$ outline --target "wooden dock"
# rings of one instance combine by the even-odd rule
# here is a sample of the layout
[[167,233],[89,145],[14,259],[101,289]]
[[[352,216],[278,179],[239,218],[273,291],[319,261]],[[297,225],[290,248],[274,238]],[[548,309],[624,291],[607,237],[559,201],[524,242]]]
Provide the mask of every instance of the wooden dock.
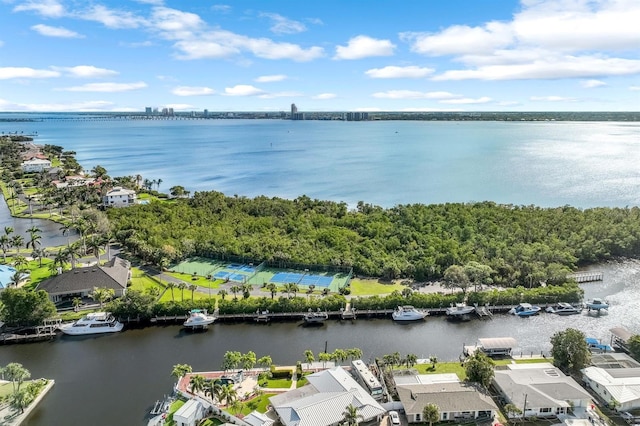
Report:
[[4,333],[0,334],[0,343],[3,344],[24,343],[41,341],[54,339],[57,335],[58,328],[61,324],[61,320],[58,319],[54,320],[46,320],[42,326],[31,327],[13,332]]
[[578,283],[582,283],[599,281],[603,281],[603,272],[592,271],[594,272],[580,272],[569,274],[567,275],[567,279],[573,279]]

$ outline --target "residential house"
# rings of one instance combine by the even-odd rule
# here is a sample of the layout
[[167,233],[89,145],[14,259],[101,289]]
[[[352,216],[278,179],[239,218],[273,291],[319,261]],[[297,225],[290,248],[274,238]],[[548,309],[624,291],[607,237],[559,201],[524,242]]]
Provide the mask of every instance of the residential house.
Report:
[[440,421],[457,421],[486,420],[490,423],[499,409],[488,393],[476,385],[466,382],[460,382],[456,374],[435,374],[433,375],[399,375],[394,377],[397,392],[409,423],[424,423],[423,410],[426,405],[433,404],[437,406],[440,414]]
[[198,400],[194,399],[189,399],[186,403],[179,408],[173,415],[173,420],[177,426],[196,426],[204,417],[205,412],[203,406]]
[[124,207],[129,206],[135,204],[137,196],[135,191],[120,187],[114,187],[103,196],[103,207]]
[[386,411],[371,395],[356,382],[350,374],[341,367],[337,367],[308,375],[307,377],[309,384],[297,389],[268,398],[283,426],[336,426],[344,422],[344,412],[349,405],[354,406],[361,417],[361,424],[381,418]]
[[521,410],[523,414],[510,413],[512,418],[521,417],[554,417],[568,413],[572,407],[585,409],[591,404],[591,395],[572,378],[561,371],[550,363],[534,363],[532,364],[511,364],[497,368],[494,373],[493,386],[505,402],[513,404]]
[[43,172],[51,168],[52,164],[50,160],[46,159],[35,158],[30,160],[24,161],[21,165],[22,171],[26,173],[38,173]]
[[95,287],[113,289],[116,297],[120,297],[126,294],[127,284],[131,277],[130,266],[129,261],[117,257],[113,257],[110,262],[103,266],[93,266],[73,269],[69,271],[61,273],[47,280],[43,281],[38,285],[38,289],[44,290],[48,293],[51,300],[55,303],[71,299],[77,297],[88,297]]
[[582,370],[583,380],[598,396],[604,403],[610,404],[615,401],[618,410],[627,411],[640,408],[640,364],[625,354],[617,353],[609,353],[605,354],[594,355],[592,361],[593,365]]

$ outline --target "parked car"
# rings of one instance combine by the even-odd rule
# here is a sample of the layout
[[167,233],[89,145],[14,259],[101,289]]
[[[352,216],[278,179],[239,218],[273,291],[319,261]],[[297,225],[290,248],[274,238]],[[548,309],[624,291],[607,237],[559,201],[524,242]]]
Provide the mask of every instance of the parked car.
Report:
[[390,425],[394,426],[398,426],[401,425],[400,418],[398,412],[394,411],[389,411],[388,416],[389,414],[389,419]]

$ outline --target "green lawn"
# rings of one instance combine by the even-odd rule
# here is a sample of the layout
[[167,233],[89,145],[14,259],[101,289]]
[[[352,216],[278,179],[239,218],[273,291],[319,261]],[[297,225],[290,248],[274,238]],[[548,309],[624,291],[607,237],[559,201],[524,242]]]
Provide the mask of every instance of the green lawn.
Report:
[[167,426],[175,426],[176,424],[173,420],[173,414],[181,407],[186,403],[186,401],[181,399],[178,399],[172,403],[168,412],[165,424]]
[[12,393],[13,391],[13,385],[10,383],[1,383],[0,386],[0,398],[8,395]]
[[[216,280],[212,281],[207,279],[205,277],[177,272],[166,272],[164,273],[173,277],[181,280],[189,284],[195,284],[202,287],[206,287],[216,289],[225,282],[222,280]],[[194,280],[193,278],[197,278]]]
[[244,415],[251,413],[254,409],[261,413],[265,413],[269,404],[269,398],[275,395],[275,393],[265,393],[265,394],[244,403],[241,412]]
[[381,283],[377,280],[372,279],[368,280],[356,279],[351,279],[351,295],[355,296],[374,295],[380,295],[389,294],[396,290],[401,291],[406,287],[398,283],[393,283],[385,284]]
[[[167,302],[172,300],[181,301],[184,294],[184,300],[191,300],[191,291],[185,288],[184,292],[178,288],[173,288],[173,297],[170,288],[165,291],[167,282],[161,282],[151,277],[138,268],[132,266],[132,276],[130,289],[136,290],[142,292],[147,292],[147,288],[156,287],[160,289],[162,296],[160,299],[161,302]],[[208,294],[195,291],[193,295],[194,300],[199,300],[206,299],[210,297],[215,298],[217,292],[212,292],[211,296]],[[188,285],[193,284],[199,285],[198,281],[185,281]]]
[[[413,367],[421,374],[438,374],[455,373],[461,381],[466,379],[466,373],[464,368],[460,362],[437,362],[435,370],[433,370],[431,364],[418,364]],[[552,359],[537,358],[527,359],[512,359],[508,358],[504,359],[494,360],[495,365],[506,365],[514,362],[517,364],[522,364],[546,362],[552,362]]]
[[262,387],[274,389],[275,388],[288,388],[291,386],[292,382],[291,380],[283,379],[268,379],[267,382],[266,386]]

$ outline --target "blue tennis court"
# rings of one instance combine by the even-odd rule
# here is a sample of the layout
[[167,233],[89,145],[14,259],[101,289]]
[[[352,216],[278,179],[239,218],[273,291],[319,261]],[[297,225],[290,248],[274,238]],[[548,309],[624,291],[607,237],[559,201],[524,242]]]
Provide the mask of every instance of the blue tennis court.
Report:
[[244,282],[246,279],[246,275],[237,273],[233,273],[229,275],[229,280],[237,282]]
[[314,285],[324,287],[329,287],[332,281],[333,281],[333,277],[316,275],[306,275],[298,273],[281,272],[275,274],[270,280],[271,282],[282,283],[294,283],[304,285]]
[[234,264],[236,263],[227,265],[227,268],[243,272],[253,273],[256,270],[252,267],[244,264]]
[[220,271],[215,274],[214,273],[214,278],[221,279],[226,279],[229,277],[230,273],[225,271]]
[[245,265],[241,264],[237,264],[233,263],[228,265],[227,264],[227,268],[232,269],[239,269],[243,267]]

